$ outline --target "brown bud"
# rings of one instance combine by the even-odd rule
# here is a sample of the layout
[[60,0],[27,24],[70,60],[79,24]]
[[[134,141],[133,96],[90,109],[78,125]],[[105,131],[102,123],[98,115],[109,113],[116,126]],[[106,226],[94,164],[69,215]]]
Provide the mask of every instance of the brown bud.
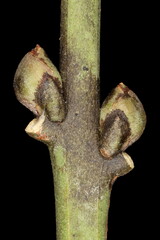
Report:
[[100,123],[101,139],[101,143],[100,150],[103,156],[109,158],[118,153],[125,150],[129,146],[137,140],[142,134],[144,130],[146,122],[146,117],[145,112],[141,103],[136,95],[127,87],[121,82],[113,91],[110,95],[105,101],[102,106],[100,114]]
[[[18,100],[35,114],[38,116],[42,114],[43,110],[50,109],[52,108],[47,106],[53,103],[53,112],[47,114],[49,120],[54,121],[62,121],[64,117],[64,103],[62,93],[62,81],[59,72],[46,55],[45,51],[38,45],[34,49],[25,55],[21,61],[16,71],[14,79],[14,87],[16,95]],[[51,87],[51,89],[48,88]],[[55,117],[52,116],[55,115]]]

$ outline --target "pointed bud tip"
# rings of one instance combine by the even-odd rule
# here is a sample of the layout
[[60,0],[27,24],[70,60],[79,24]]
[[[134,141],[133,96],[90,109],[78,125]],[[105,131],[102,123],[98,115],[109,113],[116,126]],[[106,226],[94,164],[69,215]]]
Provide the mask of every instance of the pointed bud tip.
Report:
[[119,83],[117,87],[119,88],[124,92],[128,92],[129,90],[129,88],[122,82],[120,83]]
[[41,53],[42,49],[40,45],[38,44],[35,45],[37,46],[30,51],[33,55],[37,56],[39,53],[40,51]]

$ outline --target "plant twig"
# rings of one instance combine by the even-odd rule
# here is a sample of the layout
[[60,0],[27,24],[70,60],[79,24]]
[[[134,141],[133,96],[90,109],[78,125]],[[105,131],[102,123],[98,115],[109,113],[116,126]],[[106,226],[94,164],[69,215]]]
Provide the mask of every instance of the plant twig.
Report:
[[133,169],[134,165],[132,160],[124,150],[141,136],[145,127],[146,117],[143,107],[138,98],[131,90],[122,83],[119,84],[104,102],[101,109],[99,105],[99,54],[100,26],[100,0],[83,0],[79,1],[71,0],[61,0],[61,32],[60,63],[61,67],[60,75],[56,68],[47,57],[43,49],[38,45],[32,51],[25,55],[18,67],[15,75],[14,84],[15,92],[18,100],[33,112],[37,116],[27,125],[26,132],[32,137],[45,143],[49,148],[53,170],[55,195],[57,235],[57,240],[106,240],[107,236],[107,222],[110,199],[110,195],[113,183],[117,177],[124,175]]

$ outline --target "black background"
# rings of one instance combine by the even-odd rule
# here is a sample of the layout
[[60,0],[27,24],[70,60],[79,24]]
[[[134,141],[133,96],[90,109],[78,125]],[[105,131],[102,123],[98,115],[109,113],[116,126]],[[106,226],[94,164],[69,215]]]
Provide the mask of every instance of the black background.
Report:
[[[122,239],[126,240],[150,238],[154,239],[153,235],[156,235],[158,216],[157,198],[159,189],[159,150],[160,122],[159,94],[158,35],[158,16],[157,11],[158,7],[154,3],[138,0],[131,1],[121,0],[102,0],[101,45],[101,104],[109,93],[119,82],[123,82],[138,95],[144,106],[147,116],[147,125],[143,136],[127,150],[135,164],[135,169],[127,175],[120,178],[115,182],[112,192],[109,216],[109,225],[108,240]],[[56,0],[36,1],[38,0],[16,1],[1,3],[1,28],[0,37],[2,42],[0,51],[1,57],[0,83],[1,111],[1,148],[2,152],[1,156],[2,190],[1,198],[3,202],[2,207],[4,214],[1,215],[5,230],[2,239],[39,239],[51,240],[55,239],[55,218],[54,199],[51,168],[48,151],[45,145],[27,136],[24,129],[33,118],[33,114],[19,103],[15,97],[12,85],[14,74],[18,64],[22,57],[38,43],[44,48],[55,65],[59,67],[59,37],[60,1]]]

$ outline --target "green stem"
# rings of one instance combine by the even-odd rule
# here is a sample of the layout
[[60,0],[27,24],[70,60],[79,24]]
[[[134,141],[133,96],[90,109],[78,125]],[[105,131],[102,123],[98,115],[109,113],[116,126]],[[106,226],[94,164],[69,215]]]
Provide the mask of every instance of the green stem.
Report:
[[[110,190],[106,189],[99,197],[99,184],[97,183],[97,193],[92,197],[86,195],[92,187],[84,187],[80,194],[85,196],[89,199],[78,201],[79,189],[79,185],[84,184],[78,175],[80,171],[85,177],[84,171],[87,179],[87,168],[90,172],[92,168],[91,164],[87,164],[86,159],[94,158],[86,151],[86,143],[91,141],[96,150],[98,150],[98,132],[99,110],[99,98],[98,83],[99,77],[100,33],[100,0],[83,0],[79,1],[71,0],[62,0],[61,3],[61,65],[61,74],[64,84],[65,95],[67,102],[68,115],[66,121],[65,130],[69,129],[67,136],[68,145],[71,146],[75,153],[69,157],[65,161],[68,165],[63,168],[63,172],[56,167],[53,168],[54,176],[55,191],[57,219],[57,240],[102,240],[106,239],[107,213],[109,205],[109,200]],[[97,182],[99,180],[101,165],[100,163],[97,172]],[[94,184],[94,178],[91,173],[90,185]],[[58,158],[64,154],[60,153],[57,156],[57,164],[60,160]],[[84,141],[84,135],[89,137]],[[56,155],[55,152],[50,155]],[[78,148],[78,153],[75,152]],[[76,170],[78,166],[79,171]]]
[[[67,162],[63,167],[63,172],[54,162],[53,166],[56,204],[57,232],[57,240],[106,240],[107,216],[109,205],[109,201],[110,191],[107,185],[100,195],[99,191],[100,189],[99,182],[102,165],[102,160],[98,153],[98,132],[99,110],[99,66],[100,62],[99,58],[100,52],[100,0],[83,0],[79,1],[71,0],[62,0],[61,3],[61,69],[61,74],[64,84],[64,88],[67,105],[68,114],[63,128],[67,136],[66,141],[70,149],[65,150],[67,153],[70,152],[66,160],[61,161],[60,158],[64,158],[64,154],[62,154],[62,147],[58,154],[52,152],[50,156],[55,155],[55,162]],[[95,151],[90,150],[92,154],[87,149],[86,142],[91,142]],[[87,159],[100,159],[99,163],[91,165]],[[89,181],[88,185],[84,182],[86,178]],[[91,173],[93,167],[93,174],[88,174],[89,170]],[[94,176],[94,171],[96,171],[97,176]],[[82,174],[84,179],[81,179]]]
[[[100,52],[100,6],[101,0],[61,0],[61,34],[60,41],[61,49],[60,53],[61,55],[60,59],[61,65],[61,76],[64,82],[65,89],[68,106],[68,112],[72,111],[75,106],[78,108],[86,107],[86,103],[94,100],[99,101],[98,97],[91,94],[87,94],[89,90],[95,94],[97,94],[98,90],[99,71],[100,59],[99,60]],[[95,110],[97,111],[97,106],[93,102]],[[95,115],[92,109],[92,113]]]
[[[66,166],[67,160],[66,155],[66,151],[62,146],[58,146],[53,148],[51,146],[50,151],[54,177],[55,195],[56,213],[57,235],[57,240],[102,240],[106,240],[107,234],[107,219],[110,200],[110,195],[111,189],[107,186],[100,196],[96,195],[97,197],[92,198],[92,197],[86,195],[85,201],[77,200],[79,199],[72,194],[72,189],[73,185],[69,178],[69,172]],[[78,190],[76,192],[78,195]]]

